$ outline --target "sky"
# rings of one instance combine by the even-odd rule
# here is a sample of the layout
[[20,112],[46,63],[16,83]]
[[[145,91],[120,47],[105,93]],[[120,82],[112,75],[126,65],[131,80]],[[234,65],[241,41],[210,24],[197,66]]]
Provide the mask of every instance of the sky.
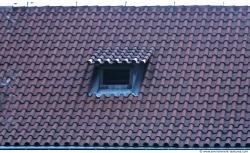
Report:
[[137,6],[164,5],[250,5],[250,0],[0,0],[0,6],[28,6],[40,6],[69,6],[96,5],[101,5],[99,6],[108,5],[112,6],[119,5],[125,5],[125,2],[127,6]]

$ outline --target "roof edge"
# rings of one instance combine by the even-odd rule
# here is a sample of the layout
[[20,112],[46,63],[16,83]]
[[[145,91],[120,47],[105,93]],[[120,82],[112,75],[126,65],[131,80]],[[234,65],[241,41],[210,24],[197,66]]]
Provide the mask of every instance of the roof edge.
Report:
[[8,6],[0,6],[0,10],[2,8],[40,8],[57,7],[66,8],[75,7],[73,8],[80,7],[138,7],[136,8],[143,7],[250,7],[249,5],[130,5],[126,6],[122,5],[82,5],[77,6],[71,5],[67,6],[57,5],[50,5],[34,6],[28,6],[28,7],[24,5],[22,6],[16,6],[8,5],[10,6],[6,5]]
[[250,147],[115,147],[93,146],[0,146],[0,150],[250,150]]

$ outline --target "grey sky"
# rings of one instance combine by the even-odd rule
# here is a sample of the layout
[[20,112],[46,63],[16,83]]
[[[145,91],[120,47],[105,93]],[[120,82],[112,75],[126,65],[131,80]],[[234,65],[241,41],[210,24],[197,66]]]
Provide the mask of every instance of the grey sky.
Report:
[[246,5],[250,5],[250,0],[5,0],[0,0],[0,6],[26,6],[28,1],[28,6],[44,6],[48,5],[53,6],[74,6],[76,5],[76,1],[78,6],[87,5],[125,5],[125,2],[127,1],[127,5],[143,6],[146,5],[197,5]]

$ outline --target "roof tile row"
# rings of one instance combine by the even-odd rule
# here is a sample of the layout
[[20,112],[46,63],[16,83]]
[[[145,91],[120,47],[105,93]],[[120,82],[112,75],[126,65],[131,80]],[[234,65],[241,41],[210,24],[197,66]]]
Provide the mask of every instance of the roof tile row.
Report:
[[[249,117],[250,111],[250,70],[249,31],[250,7],[246,6],[176,6],[162,7],[158,6],[146,7],[88,7],[58,7],[0,8],[0,77],[11,69],[15,69],[16,77],[11,83],[11,88],[0,88],[1,93],[5,92],[10,95],[2,100],[0,106],[0,145],[50,145],[105,146],[170,146],[181,147],[250,146],[250,122]],[[124,96],[96,97],[87,95],[91,87],[94,65],[87,63],[98,49],[114,49],[116,45],[120,48],[139,48],[154,49],[147,61],[148,65],[138,96]],[[112,54],[113,50],[107,50],[107,54]]]

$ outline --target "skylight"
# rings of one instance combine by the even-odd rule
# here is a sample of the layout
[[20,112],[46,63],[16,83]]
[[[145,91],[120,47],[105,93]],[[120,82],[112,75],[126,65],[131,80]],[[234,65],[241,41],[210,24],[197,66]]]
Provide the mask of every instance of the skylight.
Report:
[[148,49],[144,48],[140,49],[135,47],[133,48],[117,48],[112,49],[111,48],[105,49],[98,49],[88,61],[92,64],[95,64],[95,71],[93,77],[93,83],[92,88],[89,94],[90,95],[94,94],[99,97],[103,95],[108,96],[115,95],[115,96],[132,94],[136,96],[139,92],[140,86],[143,79],[144,71],[145,71],[146,63],[151,55],[153,50],[154,49]]
[[103,75],[102,84],[105,85],[129,85],[130,81],[130,70],[129,68],[125,69],[113,68],[115,69],[103,69]]

